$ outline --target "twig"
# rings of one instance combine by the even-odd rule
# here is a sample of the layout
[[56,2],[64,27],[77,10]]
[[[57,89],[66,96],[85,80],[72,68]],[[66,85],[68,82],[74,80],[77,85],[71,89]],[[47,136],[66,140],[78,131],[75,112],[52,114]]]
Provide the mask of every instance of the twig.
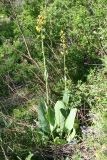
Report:
[[9,160],[6,155],[4,148],[3,148],[1,144],[1,148],[3,152],[3,154],[5,158],[5,160]]

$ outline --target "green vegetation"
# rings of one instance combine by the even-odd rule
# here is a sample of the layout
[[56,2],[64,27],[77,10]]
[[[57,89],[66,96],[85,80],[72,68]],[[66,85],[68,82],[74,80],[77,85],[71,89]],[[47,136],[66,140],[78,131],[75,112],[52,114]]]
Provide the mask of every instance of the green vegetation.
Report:
[[[75,135],[75,132],[74,123],[75,119],[77,110],[76,108],[70,109],[65,105],[66,104],[68,103],[68,99],[67,90],[66,93],[64,95],[63,101],[57,101],[57,104],[56,102],[55,106],[53,110],[52,107],[47,107],[45,103],[43,102],[41,102],[39,107],[38,108],[38,112],[39,128],[40,128],[42,132],[42,137],[45,133],[47,134],[47,138],[53,139],[53,143],[54,142],[58,141],[57,142],[61,140],[61,144],[63,141],[65,136],[65,140],[64,142],[68,141],[69,143]],[[65,104],[63,103],[65,102]]]
[[1,0],[0,3],[0,160],[12,160],[51,159],[72,160],[107,160],[107,107],[107,26],[107,0],[101,0],[33,0]]

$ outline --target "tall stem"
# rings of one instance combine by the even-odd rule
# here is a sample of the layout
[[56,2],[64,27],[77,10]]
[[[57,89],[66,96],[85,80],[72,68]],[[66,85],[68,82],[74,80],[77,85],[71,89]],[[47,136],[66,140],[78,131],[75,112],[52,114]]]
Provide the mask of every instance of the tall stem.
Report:
[[46,66],[46,61],[44,49],[44,42],[42,33],[41,33],[42,47],[43,63],[44,65],[44,77],[45,81],[46,93],[46,98],[47,104],[49,104],[49,100],[48,87],[48,74]]
[[64,79],[65,91],[66,89],[66,57],[64,53]]

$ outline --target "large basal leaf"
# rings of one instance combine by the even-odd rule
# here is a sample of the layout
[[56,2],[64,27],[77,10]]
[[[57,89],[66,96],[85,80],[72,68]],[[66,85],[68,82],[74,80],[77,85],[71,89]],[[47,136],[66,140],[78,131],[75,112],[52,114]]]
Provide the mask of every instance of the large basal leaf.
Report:
[[64,123],[65,119],[64,115],[61,113],[61,109],[65,109],[65,106],[63,102],[61,101],[57,101],[57,103],[55,105],[55,126],[59,127],[60,129],[60,131],[62,131],[64,127]]
[[51,132],[54,130],[55,126],[55,114],[54,110],[50,107],[48,109],[47,117],[49,124]]
[[39,126],[42,130],[43,131],[48,133],[50,131],[49,126],[48,119],[47,121],[46,114],[46,105],[44,101],[41,101],[39,106],[38,107],[38,116]]
[[71,109],[69,114],[65,122],[65,127],[70,133],[73,128],[76,115],[77,111],[77,110],[78,109],[74,108],[72,109]]

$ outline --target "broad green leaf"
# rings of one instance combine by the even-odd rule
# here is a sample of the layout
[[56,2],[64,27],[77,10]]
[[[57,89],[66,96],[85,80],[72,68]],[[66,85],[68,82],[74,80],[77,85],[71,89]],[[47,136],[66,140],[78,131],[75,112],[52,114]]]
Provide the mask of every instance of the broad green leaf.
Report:
[[57,103],[55,105],[55,126],[59,127],[60,129],[60,131],[62,131],[64,127],[65,118],[63,114],[61,113],[61,109],[65,109],[65,106],[63,102],[61,101],[57,101]]
[[74,128],[73,129],[72,133],[67,136],[67,141],[69,142],[73,141],[72,140],[75,136],[76,132]]
[[70,133],[73,128],[76,115],[77,111],[77,110],[78,109],[75,108],[71,109],[71,110],[65,122],[65,128],[68,129],[68,130]]
[[63,101],[66,106],[68,105],[70,94],[69,95],[69,91],[70,90],[66,89],[63,94]]
[[55,114],[54,110],[50,107],[48,109],[47,117],[50,127],[51,132],[54,130],[55,126]]
[[49,129],[49,125],[48,121],[46,117],[46,106],[44,101],[41,101],[39,106],[38,107],[38,117],[39,125],[42,130],[43,131],[48,133],[50,130]]

